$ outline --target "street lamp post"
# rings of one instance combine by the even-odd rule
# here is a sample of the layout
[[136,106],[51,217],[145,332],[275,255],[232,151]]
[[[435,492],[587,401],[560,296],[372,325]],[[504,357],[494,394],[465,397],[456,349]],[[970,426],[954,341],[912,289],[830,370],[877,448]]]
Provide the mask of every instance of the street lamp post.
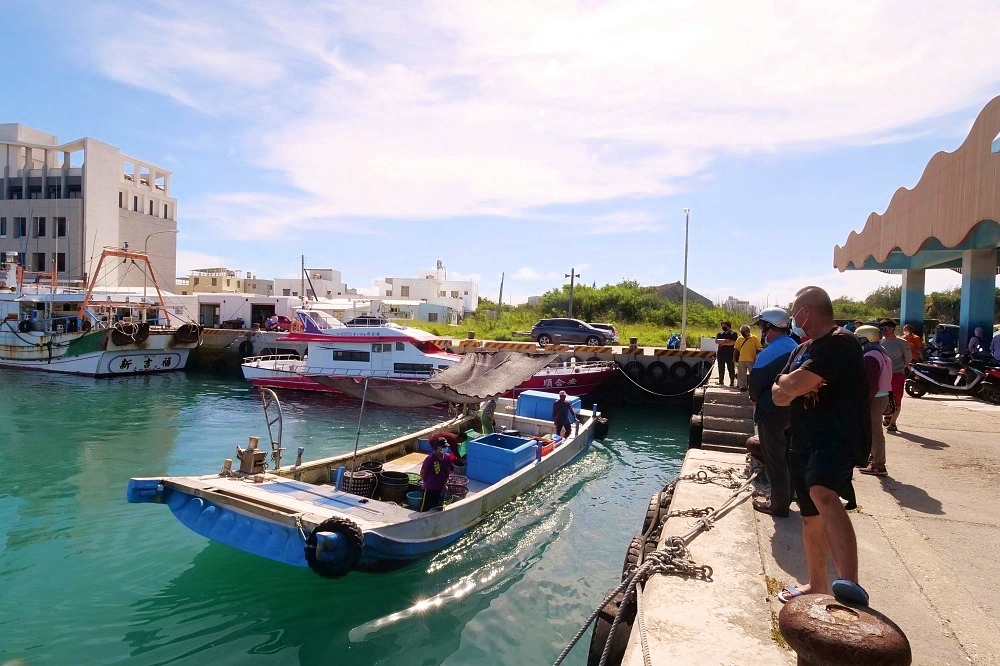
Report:
[[573,302],[574,284],[575,278],[579,278],[580,274],[575,272],[575,268],[571,268],[571,272],[569,274],[565,274],[564,277],[569,277],[571,281],[569,298],[568,315],[569,319],[573,317]]
[[[143,253],[148,256],[147,248],[149,239],[156,235],[169,233],[176,234],[180,232],[176,229],[164,230],[152,232],[145,237]],[[146,298],[147,284],[146,275],[144,270],[143,300]],[[152,271],[152,262],[150,260],[149,266]]]
[[687,344],[686,332],[687,330],[687,303],[688,291],[687,287],[688,267],[688,246],[689,218],[690,208],[684,208],[685,218],[685,233],[684,256],[683,284],[682,307],[682,326],[681,339],[682,349],[687,349]]

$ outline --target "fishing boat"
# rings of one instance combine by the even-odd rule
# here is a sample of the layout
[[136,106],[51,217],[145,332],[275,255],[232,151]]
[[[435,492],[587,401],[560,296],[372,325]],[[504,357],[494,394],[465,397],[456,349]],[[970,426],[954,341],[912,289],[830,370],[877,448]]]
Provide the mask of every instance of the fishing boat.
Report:
[[[259,445],[259,437],[250,437],[247,447],[236,447],[237,470],[231,458],[224,461],[221,472],[202,476],[135,478],[128,483],[127,500],[131,503],[164,503],[181,523],[204,537],[262,557],[295,566],[306,567],[325,577],[338,577],[356,569],[378,570],[425,556],[449,545],[502,505],[584,454],[599,430],[606,432],[606,423],[596,410],[579,409],[579,399],[574,399],[579,417],[573,432],[564,439],[552,435],[552,422],[537,413],[550,413],[552,395],[536,394],[500,400],[494,415],[498,427],[508,432],[479,435],[466,441],[466,475],[448,479],[455,499],[439,508],[421,513],[403,502],[407,482],[382,485],[418,471],[429,450],[426,438],[438,431],[463,432],[479,420],[473,411],[429,427],[361,450],[303,463],[301,447],[293,465],[282,466],[280,402],[274,392],[266,388],[261,391],[271,447],[270,457]],[[382,468],[378,474],[365,468],[372,465]]]
[[[85,289],[58,285],[54,268],[51,274],[27,274],[16,260],[16,254],[4,261],[0,275],[0,367],[38,370],[100,377],[181,370],[185,367],[190,350],[201,342],[201,328],[193,324],[173,326],[146,253],[105,247],[92,279]],[[113,258],[145,270],[150,277],[155,297],[100,289],[103,269],[112,270]]]
[[[255,386],[262,387],[327,392],[337,392],[337,387],[323,382],[319,378],[367,377],[422,380],[459,362],[464,355],[445,352],[437,346],[435,337],[421,330],[380,321],[371,325],[349,326],[324,313],[313,310],[299,310],[296,314],[296,330],[283,338],[283,345],[305,343],[306,351],[304,358],[294,354],[267,355],[246,358],[241,366],[244,377]],[[509,398],[528,389],[555,393],[566,389],[578,395],[587,395],[609,380],[618,369],[615,363],[608,361],[559,361],[554,355],[548,365],[506,393]]]

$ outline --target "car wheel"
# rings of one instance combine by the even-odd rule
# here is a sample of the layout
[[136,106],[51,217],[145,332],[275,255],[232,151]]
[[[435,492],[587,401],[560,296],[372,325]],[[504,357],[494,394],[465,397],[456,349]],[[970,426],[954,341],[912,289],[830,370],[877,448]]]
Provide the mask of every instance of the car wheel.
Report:
[[586,339],[585,345],[590,346],[600,346],[601,342],[599,338],[595,336],[591,336]]
[[538,336],[537,340],[538,344],[543,345],[547,345],[551,344],[551,339],[549,335],[542,334]]

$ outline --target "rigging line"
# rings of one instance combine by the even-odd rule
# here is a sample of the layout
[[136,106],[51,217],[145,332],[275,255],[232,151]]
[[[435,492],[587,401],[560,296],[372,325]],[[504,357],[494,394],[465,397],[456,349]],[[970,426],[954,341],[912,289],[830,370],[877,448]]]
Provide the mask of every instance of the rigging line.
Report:
[[369,380],[369,376],[365,375],[365,380],[361,406],[359,414],[355,445],[351,463],[352,465],[352,471],[356,470],[356,458],[359,444],[362,421],[366,398]]

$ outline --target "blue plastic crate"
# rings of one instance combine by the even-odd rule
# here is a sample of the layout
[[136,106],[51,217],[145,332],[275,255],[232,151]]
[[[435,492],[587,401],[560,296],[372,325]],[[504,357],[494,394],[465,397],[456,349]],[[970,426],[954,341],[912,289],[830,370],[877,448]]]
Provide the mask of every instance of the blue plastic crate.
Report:
[[494,483],[500,480],[535,461],[536,457],[536,442],[532,439],[494,433],[469,441],[467,451],[467,476],[471,479],[485,483]]
[[[540,391],[525,391],[518,396],[515,415],[546,420],[552,420],[552,406],[559,398],[558,394],[549,393]],[[567,395],[567,400],[575,411],[580,411],[582,404],[581,399],[575,396]]]

